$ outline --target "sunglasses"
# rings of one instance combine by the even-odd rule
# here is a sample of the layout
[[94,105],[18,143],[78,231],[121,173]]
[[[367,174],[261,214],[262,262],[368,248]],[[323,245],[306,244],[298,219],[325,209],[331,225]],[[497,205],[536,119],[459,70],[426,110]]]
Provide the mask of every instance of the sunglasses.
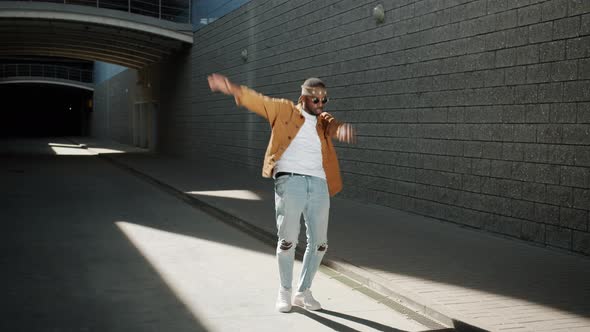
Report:
[[325,97],[321,99],[317,98],[318,97],[314,97],[313,96],[312,101],[314,104],[318,104],[321,100],[323,104],[325,104],[330,100],[326,97]]

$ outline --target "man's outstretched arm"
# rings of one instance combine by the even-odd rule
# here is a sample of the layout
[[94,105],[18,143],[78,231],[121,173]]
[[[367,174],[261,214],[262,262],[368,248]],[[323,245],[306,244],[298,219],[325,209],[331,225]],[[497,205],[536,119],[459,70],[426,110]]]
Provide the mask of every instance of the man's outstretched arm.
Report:
[[211,91],[216,92],[220,92],[225,94],[234,96],[237,105],[245,107],[250,110],[267,119],[272,124],[275,120],[278,112],[282,104],[284,104],[284,100],[267,97],[259,93],[244,86],[237,85],[232,82],[224,75],[214,73],[208,76],[208,81]]

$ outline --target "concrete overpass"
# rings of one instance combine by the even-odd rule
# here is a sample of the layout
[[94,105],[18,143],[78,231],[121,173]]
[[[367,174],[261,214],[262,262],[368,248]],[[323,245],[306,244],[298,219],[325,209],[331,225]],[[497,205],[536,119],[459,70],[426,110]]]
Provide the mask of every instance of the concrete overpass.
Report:
[[28,55],[72,58],[106,62],[137,69],[159,61],[173,52],[193,43],[192,26],[187,23],[178,23],[152,17],[127,12],[95,7],[56,3],[0,1],[0,56],[24,56]]
[[93,74],[92,70],[85,70],[73,67],[43,64],[0,64],[0,84],[20,84],[37,83],[57,85],[73,87],[91,91],[94,91]]
[[12,78],[0,78],[0,84],[21,84],[38,83],[56,85],[66,86],[78,88],[91,91],[94,91],[94,84],[90,83],[86,83],[72,80],[61,79],[57,78],[39,77],[14,77]]

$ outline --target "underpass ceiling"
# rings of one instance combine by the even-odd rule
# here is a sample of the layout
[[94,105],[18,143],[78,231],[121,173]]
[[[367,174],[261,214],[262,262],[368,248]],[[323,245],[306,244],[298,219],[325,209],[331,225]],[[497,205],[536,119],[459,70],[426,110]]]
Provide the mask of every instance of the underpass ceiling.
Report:
[[[166,30],[160,27],[145,31],[129,28],[135,22],[121,22],[118,26],[113,24],[113,19],[109,18],[111,25],[101,24],[100,19],[82,20],[83,16],[71,15],[71,20],[50,18],[56,16],[50,13],[39,12],[36,18],[27,17],[31,14],[25,15],[16,11],[12,18],[0,5],[0,56],[24,57],[29,56],[47,56],[99,61],[121,65],[126,67],[138,69],[160,61],[168,55],[191,45],[185,40],[170,38],[171,34],[183,34],[187,37],[186,24],[178,25],[179,31],[168,30],[163,34],[155,33]],[[175,26],[167,22],[161,22],[168,29]],[[153,20],[155,25],[160,20],[148,18],[143,21]],[[137,27],[147,26],[144,22]],[[105,10],[101,8],[100,13],[104,14]]]

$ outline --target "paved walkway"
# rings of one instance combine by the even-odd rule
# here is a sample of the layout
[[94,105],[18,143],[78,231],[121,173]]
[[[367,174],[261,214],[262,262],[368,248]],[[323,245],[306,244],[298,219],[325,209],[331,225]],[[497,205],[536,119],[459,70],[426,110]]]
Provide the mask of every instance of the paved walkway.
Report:
[[[590,258],[523,243],[427,218],[375,205],[369,205],[335,197],[332,202],[329,236],[330,246],[325,260],[327,265],[357,280],[387,296],[391,300],[400,302],[448,324],[458,321],[492,331],[590,331]],[[230,214],[247,223],[250,229],[267,235],[274,234],[273,184],[271,180],[261,178],[259,170],[248,170],[226,162],[204,161],[192,161],[140,153],[102,155],[112,161],[141,173],[178,192],[184,193]],[[89,144],[90,149],[109,147],[126,151],[126,146],[78,138],[77,142]]]
[[1,266],[0,283],[4,286],[0,302],[0,331],[21,332],[80,332],[287,331],[403,332],[433,330],[366,295],[350,284],[338,281],[340,274],[326,270],[315,279],[317,294],[326,310],[311,313],[297,307],[289,314],[277,313],[274,307],[278,284],[277,268],[273,248],[201,211],[124,170],[96,157],[93,151],[80,148],[55,138],[49,145],[38,140],[0,141],[0,205],[2,229],[0,233]]

